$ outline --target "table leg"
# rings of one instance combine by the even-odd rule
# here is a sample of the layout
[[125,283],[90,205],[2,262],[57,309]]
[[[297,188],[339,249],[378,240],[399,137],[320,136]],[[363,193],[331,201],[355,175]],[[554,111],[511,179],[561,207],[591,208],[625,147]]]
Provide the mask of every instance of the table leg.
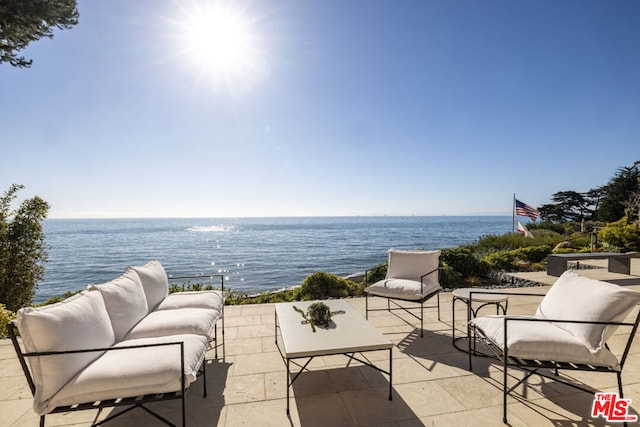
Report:
[[287,389],[286,396],[287,403],[286,414],[289,415],[290,413],[290,382],[289,384],[290,378],[290,360],[288,357],[286,362],[287,368],[286,385]]
[[389,349],[389,360],[390,358],[389,365],[389,399],[391,402],[392,398],[392,356],[393,348]]

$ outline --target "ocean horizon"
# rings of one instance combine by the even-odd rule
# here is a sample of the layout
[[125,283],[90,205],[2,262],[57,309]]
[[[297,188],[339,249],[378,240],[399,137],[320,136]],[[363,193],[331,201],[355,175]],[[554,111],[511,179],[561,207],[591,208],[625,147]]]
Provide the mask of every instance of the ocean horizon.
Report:
[[152,259],[158,259],[169,274],[224,274],[226,288],[248,294],[285,289],[300,285],[307,275],[320,271],[344,276],[363,271],[385,261],[388,248],[409,249],[441,249],[472,243],[485,235],[503,234],[512,231],[512,216],[346,216],[340,217],[157,218],[71,219],[46,219],[43,225],[49,257],[44,280],[35,293],[34,304],[70,291],[85,289],[87,285],[104,283],[122,274],[127,266],[144,264]]

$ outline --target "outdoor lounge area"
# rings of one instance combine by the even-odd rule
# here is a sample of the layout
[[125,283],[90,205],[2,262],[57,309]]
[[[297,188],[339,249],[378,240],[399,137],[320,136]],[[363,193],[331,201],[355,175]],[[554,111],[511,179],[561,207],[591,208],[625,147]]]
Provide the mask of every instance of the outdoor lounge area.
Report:
[[[384,366],[393,358],[393,400],[389,400],[389,376],[340,355],[316,357],[290,388],[290,412],[287,416],[287,369],[274,339],[275,305],[226,306],[225,311],[225,358],[214,359],[213,351],[208,355],[207,378],[208,397],[203,397],[198,379],[186,393],[187,426],[360,426],[383,425],[408,426],[432,425],[439,426],[480,426],[503,425],[502,365],[487,357],[474,357],[473,372],[469,371],[468,354],[457,349],[452,342],[452,327],[456,328],[456,335],[467,335],[465,304],[455,305],[455,325],[452,325],[452,292],[442,292],[440,296],[441,312],[439,322],[435,310],[425,311],[424,337],[420,338],[420,329],[413,317],[401,312],[378,311],[370,313],[368,321],[393,343],[392,351],[371,352],[365,356],[370,362]],[[608,425],[604,418],[591,418],[593,395],[548,379],[534,376],[508,396],[509,426],[555,426]],[[3,426],[35,426],[40,419],[32,410],[33,400],[10,341],[0,339],[0,412]],[[623,373],[624,397],[631,400],[631,414],[637,415],[640,407],[640,340],[634,340]],[[597,372],[561,371],[561,376],[575,383],[600,391],[617,392],[616,376]],[[104,409],[48,415],[47,426],[88,425],[121,409]],[[521,293],[545,293],[549,286],[509,289],[508,314],[532,314],[541,300],[516,294]],[[108,424],[115,426],[163,425],[144,411],[134,410]],[[174,423],[180,424],[180,402],[173,401],[148,405]],[[365,298],[344,300],[361,316],[365,317]],[[516,369],[508,369],[509,383],[514,384],[525,375]],[[622,330],[618,330],[609,342],[613,347],[622,343]],[[625,319],[634,322],[637,307]],[[624,288],[640,290],[640,284]],[[487,314],[495,314],[495,309],[487,308]]]

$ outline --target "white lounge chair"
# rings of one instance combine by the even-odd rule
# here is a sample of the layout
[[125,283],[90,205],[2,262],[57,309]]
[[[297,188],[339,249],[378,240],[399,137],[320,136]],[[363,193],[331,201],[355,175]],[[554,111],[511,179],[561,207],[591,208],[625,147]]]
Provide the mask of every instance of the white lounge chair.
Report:
[[[392,310],[402,310],[420,320],[420,333],[423,338],[424,322],[424,303],[435,295],[437,298],[437,305],[426,307],[431,308],[437,307],[438,315],[440,321],[440,310],[439,293],[441,289],[438,279],[440,250],[430,251],[407,251],[391,249],[388,252],[388,267],[385,279],[378,281],[370,286],[365,286],[366,312],[367,320],[369,311]],[[387,299],[387,309],[382,309],[369,308],[369,296],[377,296]],[[409,307],[399,304],[395,300],[419,304],[419,307]],[[420,308],[420,316],[412,312]],[[390,307],[393,300],[395,307]],[[365,274],[366,282],[368,274]]]
[[[544,296],[534,316],[491,315],[478,317],[470,321],[469,348],[479,339],[488,347],[493,356],[503,364],[503,422],[507,423],[507,396],[532,375],[537,374],[591,393],[595,391],[564,379],[557,374],[559,370],[573,370],[616,373],[618,382],[619,398],[623,397],[621,374],[640,320],[640,313],[636,314],[634,322],[625,322],[626,317],[640,301],[640,292],[617,285],[580,276],[572,271],[566,271],[561,276]],[[626,346],[614,353],[606,343],[620,325],[625,328]],[[529,372],[512,387],[507,388],[507,370],[511,366]],[[540,294],[516,293],[523,296],[540,296]],[[472,371],[472,352],[469,353],[469,367]]]

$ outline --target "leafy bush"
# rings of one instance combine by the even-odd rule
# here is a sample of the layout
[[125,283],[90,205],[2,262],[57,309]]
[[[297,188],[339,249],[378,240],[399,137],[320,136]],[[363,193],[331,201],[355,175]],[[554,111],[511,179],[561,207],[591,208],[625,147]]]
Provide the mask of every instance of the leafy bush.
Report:
[[369,285],[376,283],[376,282],[385,278],[387,273],[388,265],[385,261],[385,263],[378,264],[378,265],[367,271],[366,284]]
[[442,250],[440,258],[441,262],[452,268],[465,277],[476,275],[485,275],[488,271],[488,267],[486,263],[476,257],[470,248],[466,247],[458,247],[456,248],[450,248]]
[[189,280],[188,282],[180,284],[172,283],[169,286],[168,292],[170,293],[190,291],[194,291],[213,290],[213,286],[210,284],[205,284],[197,282],[192,284]]
[[492,268],[508,271],[515,271],[528,270],[532,269],[532,264],[539,263],[545,260],[547,256],[552,250],[552,246],[548,245],[541,245],[537,246],[533,246],[504,251],[498,251],[487,256],[486,260]]
[[11,320],[15,319],[15,313],[11,311],[6,309],[5,305],[0,303],[0,338],[4,338],[8,336],[7,325]]
[[466,283],[473,278],[486,275],[488,271],[488,265],[485,261],[478,259],[472,251],[470,247],[457,247],[442,250],[440,258],[441,265],[439,277],[440,284],[445,287],[454,287],[458,286],[462,283]]
[[333,274],[322,272],[316,272],[306,277],[301,286],[300,291],[300,296],[302,300],[310,300],[332,298],[337,298],[351,296],[358,296],[362,294],[363,290],[363,286]]
[[640,251],[640,228],[637,223],[630,223],[626,216],[618,221],[608,224],[599,234],[600,238],[609,245],[615,247],[620,248],[621,251]]
[[49,207],[47,203],[37,196],[24,200],[15,211],[11,206],[18,191],[25,187],[13,184],[0,199],[0,299],[8,309],[15,311],[22,307],[30,305],[38,284],[44,277],[47,254],[42,223],[47,215]]
[[83,292],[80,290],[76,290],[78,291],[69,291],[65,292],[62,296],[57,296],[49,298],[41,304],[37,304],[36,306],[44,306],[57,303],[62,301],[72,296],[81,292]]

